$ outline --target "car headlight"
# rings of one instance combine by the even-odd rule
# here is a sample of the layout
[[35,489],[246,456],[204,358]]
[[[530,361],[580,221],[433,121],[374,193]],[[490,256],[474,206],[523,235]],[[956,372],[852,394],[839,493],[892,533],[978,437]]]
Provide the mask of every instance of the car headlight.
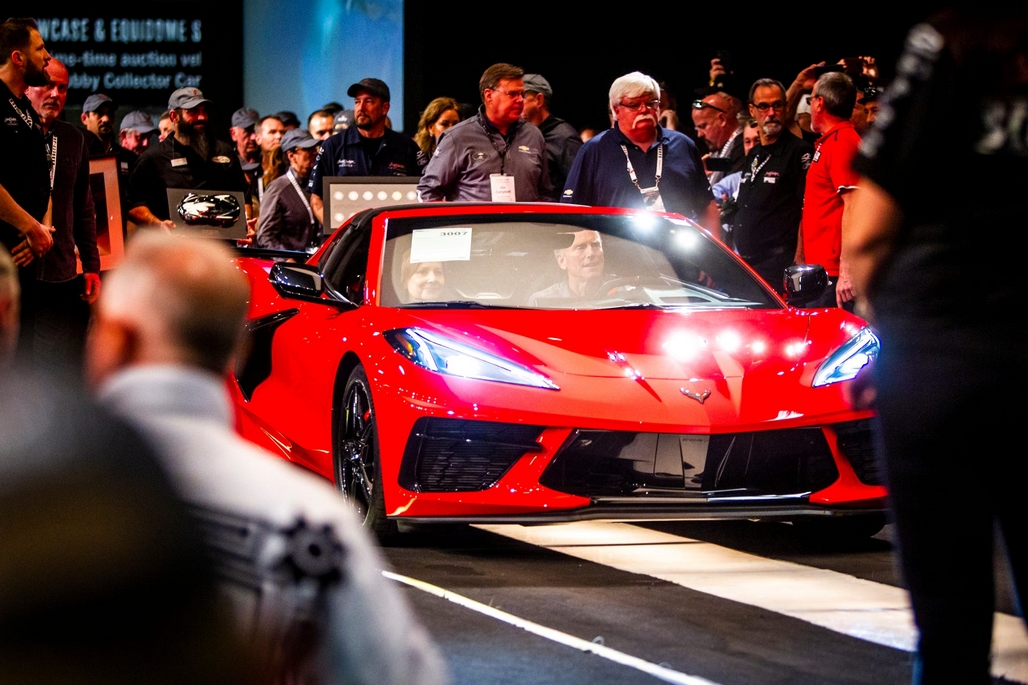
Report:
[[870,328],[864,327],[848,341],[826,359],[814,375],[813,388],[853,379],[863,367],[878,356],[880,349],[880,341]]
[[385,332],[384,337],[397,351],[412,362],[432,371],[460,377],[522,385],[547,389],[558,390],[558,386],[544,376],[529,369],[505,359],[417,328],[405,328]]

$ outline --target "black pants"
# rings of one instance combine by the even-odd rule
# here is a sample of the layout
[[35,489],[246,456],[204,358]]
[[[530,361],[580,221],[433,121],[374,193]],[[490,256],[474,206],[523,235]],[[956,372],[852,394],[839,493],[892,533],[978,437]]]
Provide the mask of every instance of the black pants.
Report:
[[[813,308],[836,307],[837,303],[836,293],[838,280],[838,276],[830,276],[828,284],[823,294],[818,298],[805,305],[804,308]],[[854,299],[849,301],[844,303],[842,308],[852,313],[855,305]]]
[[773,249],[766,255],[743,258],[777,293],[784,294],[784,270],[794,263],[795,247],[791,250],[783,247]]
[[72,375],[68,382],[76,382],[81,374],[85,341],[90,315],[90,308],[81,298],[84,288],[84,278],[80,275],[70,281],[59,283],[37,281],[32,285],[30,296],[23,299],[22,333],[19,354],[23,361],[33,365],[36,369],[47,369],[55,373]]
[[1004,536],[1019,597],[1028,585],[1028,530],[1023,482],[1014,475],[1023,471],[1024,456],[1019,433],[1026,410],[1024,383],[1028,378],[1025,334],[967,329],[941,332],[910,324],[881,320],[879,327],[883,344],[876,370],[878,386],[879,435],[887,460],[891,505],[896,525],[901,563],[920,633],[915,683],[989,684],[989,662],[994,606],[993,536],[996,523]]

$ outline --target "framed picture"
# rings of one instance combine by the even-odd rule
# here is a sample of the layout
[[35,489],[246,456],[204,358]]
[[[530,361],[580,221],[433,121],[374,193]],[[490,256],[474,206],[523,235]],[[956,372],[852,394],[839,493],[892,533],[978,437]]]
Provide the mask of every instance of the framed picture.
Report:
[[384,177],[344,176],[342,177],[324,177],[323,182],[323,207],[326,208],[324,226],[325,236],[329,235],[345,221],[358,212],[371,208],[418,202],[416,189],[420,178],[415,176],[388,176]]
[[95,209],[97,242],[102,272],[116,267],[124,256],[124,232],[118,178],[117,160],[114,156],[91,158],[89,164],[89,183]]

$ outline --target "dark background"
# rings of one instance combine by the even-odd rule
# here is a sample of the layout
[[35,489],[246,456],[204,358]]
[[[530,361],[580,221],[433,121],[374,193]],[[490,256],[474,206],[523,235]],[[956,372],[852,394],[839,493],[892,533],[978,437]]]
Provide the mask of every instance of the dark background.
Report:
[[[861,55],[875,56],[884,81],[892,77],[907,29],[944,4],[939,2],[871,3],[669,2],[664,4],[626,1],[610,4],[530,0],[514,3],[405,0],[405,120],[394,124],[413,134],[421,109],[434,97],[446,95],[467,103],[479,103],[477,84],[484,69],[495,62],[509,62],[545,76],[554,88],[553,112],[578,127],[606,128],[606,95],[613,79],[636,69],[664,82],[679,102],[678,109],[688,125],[688,104],[695,88],[706,85],[710,59],[720,50],[730,51],[743,90],[757,77],[776,77],[788,85],[799,70],[811,63]],[[109,0],[99,17],[183,16],[203,18],[204,94],[214,101],[215,130],[226,131],[230,114],[243,104],[243,28],[244,0],[178,0],[163,13],[157,4],[147,13],[126,0]],[[168,92],[149,92],[122,99],[119,116],[136,107],[166,108]],[[74,121],[84,93],[72,93],[67,104]],[[324,98],[350,104],[344,92]],[[279,56],[283,62],[297,58],[285,52]],[[337,2],[376,2],[372,0],[330,0]],[[43,12],[39,15],[53,16],[67,12]],[[309,112],[297,112],[303,120]]]
[[554,90],[552,111],[577,127],[607,127],[606,98],[612,80],[635,69],[662,81],[679,102],[680,115],[686,116],[694,88],[706,85],[710,60],[718,50],[730,50],[740,81],[748,86],[755,78],[772,77],[789,84],[799,70],[813,63],[861,55],[875,56],[884,79],[891,79],[907,30],[944,3],[800,2],[619,2],[611,4],[530,0],[518,3],[434,3],[409,0],[406,5],[406,131],[414,132],[419,112],[431,98],[446,94],[464,102],[479,102],[477,83],[484,69],[495,62],[509,62],[546,77]]

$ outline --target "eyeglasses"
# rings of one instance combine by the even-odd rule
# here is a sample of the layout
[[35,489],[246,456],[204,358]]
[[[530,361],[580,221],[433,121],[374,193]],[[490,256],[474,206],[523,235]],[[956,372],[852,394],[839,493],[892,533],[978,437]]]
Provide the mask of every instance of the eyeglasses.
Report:
[[655,99],[651,100],[631,103],[620,102],[618,106],[633,111],[640,111],[644,109],[651,109],[655,110],[659,109],[660,103],[659,99]]
[[698,99],[692,102],[692,108],[697,110],[706,109],[712,109],[722,113],[727,113],[724,109],[718,107],[712,104]]
[[786,103],[783,101],[779,100],[771,103],[764,102],[758,103],[753,103],[753,106],[761,112],[767,112],[770,108],[779,111],[784,110]]
[[497,88],[491,90],[493,90],[504,94],[513,99],[524,99],[526,92],[525,90],[512,91],[508,91]]

